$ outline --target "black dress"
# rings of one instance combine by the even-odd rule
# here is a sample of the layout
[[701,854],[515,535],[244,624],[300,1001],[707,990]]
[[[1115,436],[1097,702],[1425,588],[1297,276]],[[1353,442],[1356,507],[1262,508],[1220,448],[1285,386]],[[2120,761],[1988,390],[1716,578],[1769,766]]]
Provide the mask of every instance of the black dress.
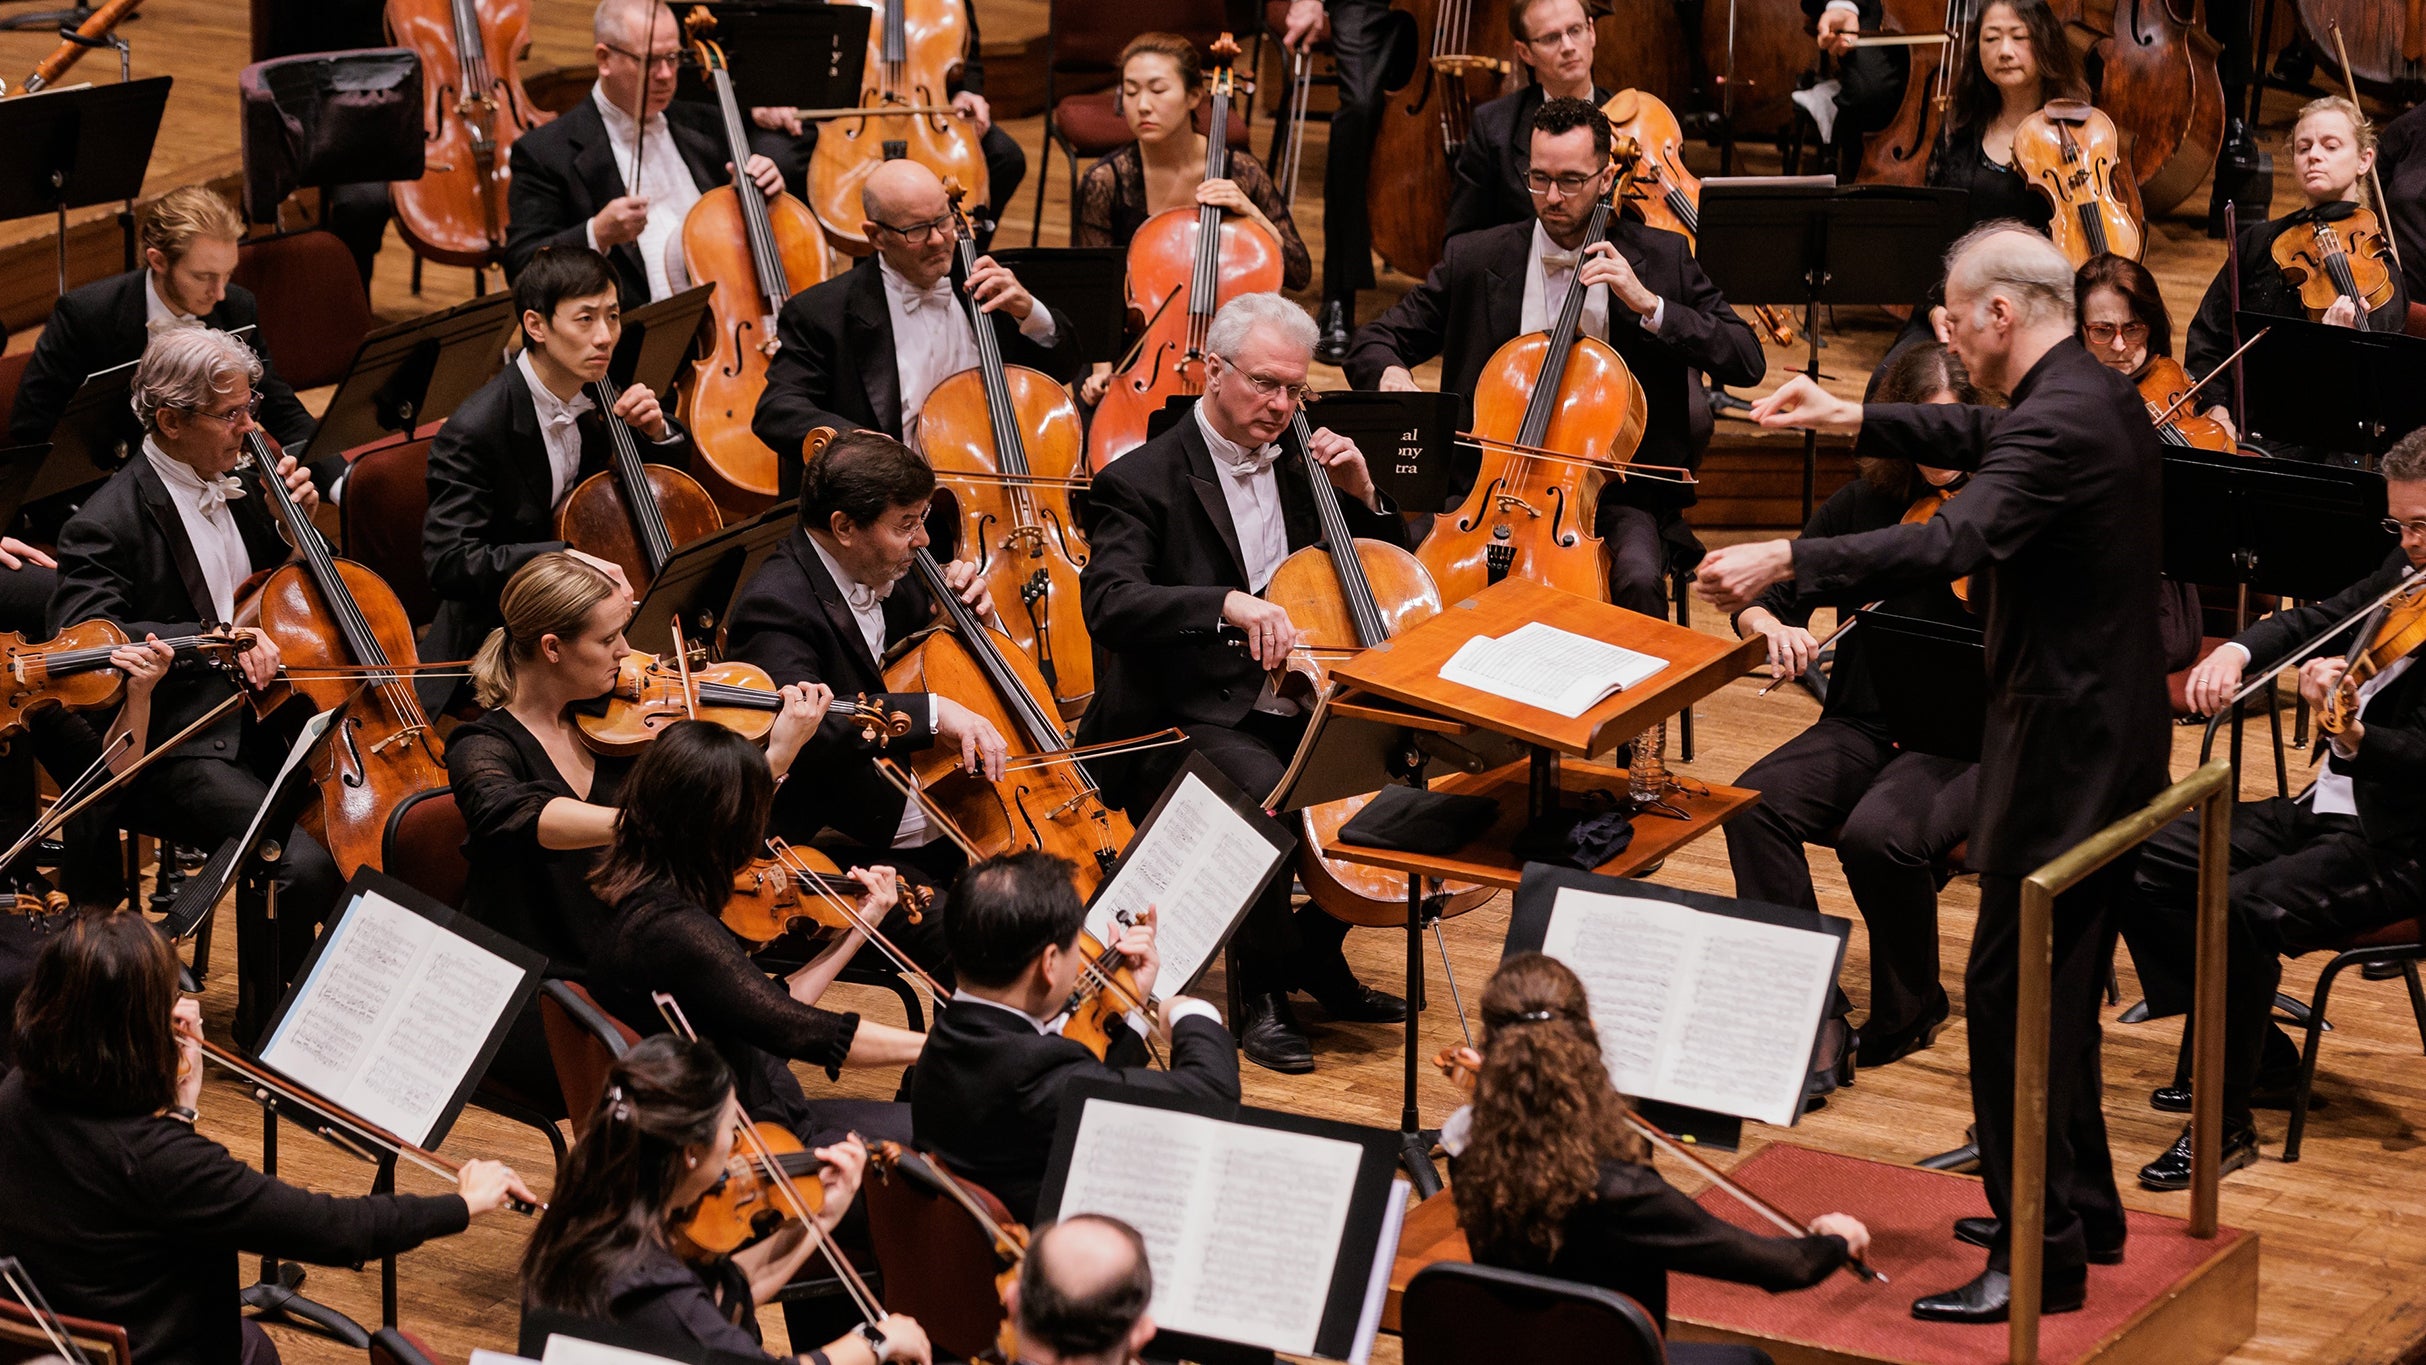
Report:
[[[2309,220],[2312,211],[2304,210],[2242,229],[2236,247],[2239,270],[2239,306],[2241,311],[2297,319],[2308,316],[2298,294],[2272,257],[2274,242],[2285,230]],[[2232,265],[2229,260],[2217,272],[2186,330],[2183,365],[2193,378],[2207,374],[2227,357],[2238,343],[2234,340],[2232,283],[2226,276]],[[2371,310],[2365,322],[2368,331],[2402,332],[2406,322],[2407,296],[2398,271],[2392,273],[2393,297],[2384,307]],[[2331,223],[2345,211],[2338,201],[2315,212]],[[2252,350],[2253,359],[2263,348]]]
[[540,813],[554,799],[568,799],[614,807],[632,759],[599,755],[588,794],[575,793],[536,736],[507,710],[499,707],[458,728],[447,740],[446,759],[451,785],[470,833],[463,848],[471,869],[462,910],[483,924],[548,957],[550,976],[584,978],[595,941],[609,916],[587,881],[602,855],[603,849],[548,849],[538,841]]
[[[1074,245],[1126,247],[1152,214],[1147,205],[1141,151],[1133,141],[1096,161],[1081,181]],[[1284,262],[1283,288],[1293,291],[1304,289],[1313,277],[1311,256],[1292,219],[1290,208],[1260,163],[1251,154],[1235,149],[1229,153],[1229,177],[1278,230]]]
[[[1994,161],[1986,152],[1981,129],[1955,131],[1933,154],[1925,180],[1930,187],[1968,190],[1967,228],[1998,219],[2014,219],[2045,234],[2053,218],[2053,205],[2034,189],[2014,165]],[[1942,272],[1938,282],[1917,306],[1873,375],[1872,386],[1892,360],[1910,345],[1934,338],[1928,312],[1945,301]]]
[[[658,1243],[649,1243],[608,1279],[606,1322],[633,1334],[632,1346],[644,1340],[665,1350],[677,1346],[705,1348],[747,1360],[777,1360],[765,1351],[747,1279],[728,1258],[706,1267],[689,1264]],[[519,1350],[535,1360],[546,1346],[545,1330],[535,1331],[526,1316]]]

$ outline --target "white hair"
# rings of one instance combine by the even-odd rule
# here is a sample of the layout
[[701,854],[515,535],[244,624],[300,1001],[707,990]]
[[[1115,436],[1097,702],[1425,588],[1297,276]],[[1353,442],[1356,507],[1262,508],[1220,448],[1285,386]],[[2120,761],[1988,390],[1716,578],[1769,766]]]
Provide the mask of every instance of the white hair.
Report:
[[1948,295],[1958,287],[1971,297],[1974,309],[1984,307],[1991,297],[2002,296],[2012,303],[2021,323],[2059,322],[2068,330],[2073,326],[2075,306],[2075,271],[2067,257],[2043,235],[2017,219],[1995,219],[1976,226],[1955,242],[1945,257]]
[[215,400],[233,392],[238,377],[258,386],[263,374],[263,364],[247,344],[226,332],[204,327],[181,327],[157,333],[150,340],[130,382],[130,407],[147,433],[158,434],[157,416],[161,410],[172,408],[193,412],[206,410]]
[[[664,7],[663,0],[601,0],[593,14],[593,40],[600,44],[628,47],[643,40],[638,32],[641,25],[637,16]],[[668,27],[680,36],[679,22],[669,22]]]
[[1315,321],[1303,308],[1274,292],[1241,294],[1220,307],[1206,333],[1207,349],[1227,360],[1233,360],[1255,330],[1265,327],[1278,335],[1286,344],[1310,357],[1320,334]]

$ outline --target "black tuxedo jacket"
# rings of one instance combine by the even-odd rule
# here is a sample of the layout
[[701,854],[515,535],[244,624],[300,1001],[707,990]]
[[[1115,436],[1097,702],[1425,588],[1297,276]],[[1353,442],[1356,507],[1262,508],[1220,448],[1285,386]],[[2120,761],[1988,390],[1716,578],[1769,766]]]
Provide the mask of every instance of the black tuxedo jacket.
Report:
[[[2329,765],[2350,778],[2363,832],[2372,844],[2394,849],[2409,849],[2426,842],[2426,807],[2416,797],[2426,786],[2426,661],[2419,661],[2368,700],[2362,716],[2364,734],[2355,755],[2347,760],[2327,750]],[[2234,638],[2251,653],[2250,675],[2274,669],[2297,647],[2390,589],[2410,573],[2409,559],[2397,548],[2379,570],[2334,597],[2268,616]],[[2355,626],[2320,652],[2326,656],[2343,655],[2358,646]]]
[[1856,451],[1974,471],[1964,491],[1928,522],[1793,544],[1798,592],[1860,591],[1875,595],[1970,574],[1984,624],[1987,709],[1970,866],[1986,873],[2020,877],[2143,802],[2167,783],[2171,723],[2158,621],[2160,547],[2161,453],[2134,387],[2069,338],[2052,349],[2014,386],[2009,410],[1953,405],[1867,405]]
[[[1540,84],[1529,84],[1515,92],[1477,105],[1470,115],[1468,132],[1455,165],[1446,230],[1449,237],[1502,224],[1533,221],[1535,205],[1523,178],[1529,169],[1530,122],[1546,97]],[[1604,105],[1616,93],[1594,86],[1591,100],[1596,108]]]
[[1241,1096],[1236,1044],[1224,1027],[1200,1016],[1183,1019],[1172,1032],[1168,1070],[1149,1070],[1146,1046],[1130,1028],[1115,1028],[1106,1060],[1098,1061],[1084,1045],[1059,1035],[1041,1035],[1024,1016],[989,1003],[961,1000],[940,1009],[911,1081],[911,1123],[916,1144],[999,1197],[1016,1220],[1031,1222],[1058,1123],[1064,1090],[1072,1081],[1100,1078],[1162,1093],[1194,1095],[1235,1105]]
[[[147,457],[139,453],[102,485],[63,526],[58,539],[59,583],[48,613],[52,632],[98,618],[118,624],[134,641],[151,632],[165,639],[198,632],[217,621],[208,585],[171,493]],[[154,692],[151,728],[155,738],[174,734],[233,693],[237,684],[230,675],[190,657],[179,660]],[[228,503],[257,572],[284,563],[291,555],[255,478],[247,478],[250,492]],[[237,760],[245,707],[238,707],[178,747],[177,756]]]
[[[1266,676],[1250,655],[1215,637],[1227,593],[1250,590],[1237,530],[1199,425],[1191,414],[1105,468],[1091,488],[1090,558],[1081,575],[1082,610],[1093,644],[1098,687],[1081,729],[1088,742],[1194,723],[1235,726],[1249,713]],[[1302,458],[1289,449],[1275,465],[1291,552],[1322,543],[1319,512]],[[1352,535],[1405,546],[1406,526],[1387,502],[1378,514],[1326,484],[1323,491],[1337,498]]]
[[[60,297],[30,356],[8,424],[11,444],[28,444],[49,440],[70,400],[89,375],[139,359],[147,347],[147,269],[138,269],[79,287]],[[230,284],[221,303],[202,318],[204,324],[224,332],[255,325],[245,338],[263,363],[261,425],[284,446],[299,446],[312,435],[316,422],[276,372],[258,332],[258,306],[249,290]],[[123,427],[132,451],[144,435],[129,411]],[[331,451],[322,456],[335,461],[330,475],[343,471],[341,453]],[[328,486],[316,465],[315,478],[325,493]]]
[[[1642,385],[1647,398],[1646,426],[1635,458],[1647,464],[1697,467],[1710,437],[1711,419],[1699,376],[1705,372],[1725,385],[1753,385],[1765,375],[1766,358],[1756,337],[1702,271],[1684,237],[1620,218],[1611,223],[1609,238],[1646,287],[1667,301],[1660,330],[1653,335],[1612,295],[1609,342]],[[1414,366],[1439,355],[1442,391],[1471,395],[1486,363],[1498,348],[1521,334],[1523,299],[1534,224],[1528,219],[1453,237],[1424,282],[1358,331],[1344,367],[1353,387],[1372,390],[1390,365]],[[1668,508],[1691,505],[1692,489],[1642,480],[1609,484],[1609,494],[1638,505]],[[1476,473],[1468,456],[1456,468],[1452,487],[1462,497]]]
[[[895,343],[878,259],[871,254],[845,273],[801,292],[788,301],[777,318],[780,348],[769,365],[766,384],[752,419],[752,432],[777,454],[781,495],[796,494],[799,476],[798,453],[811,430],[824,425],[840,432],[866,428],[901,438],[905,424],[897,367],[892,361]],[[1006,312],[990,314],[1005,364],[1032,367],[1066,383],[1083,364],[1076,335],[1066,319],[1057,319],[1054,345],[1044,348],[1026,337]]]
[[[509,228],[503,264],[511,278],[543,247],[586,245],[587,222],[608,203],[626,193],[622,170],[595,99],[585,98],[553,120],[517,138],[510,154]],[[701,192],[729,183],[720,112],[713,106],[678,100],[666,109],[669,132]],[[637,245],[626,241],[605,252],[618,277],[621,305],[628,311],[650,301],[648,275]]]
[[[471,657],[501,620],[497,603],[507,581],[523,564],[545,552],[567,548],[556,536],[552,476],[534,400],[518,364],[509,364],[458,408],[431,442],[422,558],[433,590],[442,601],[421,652],[426,659],[447,660]],[[574,483],[611,467],[613,439],[595,410],[579,419],[583,457]],[[689,437],[668,417],[674,440],[658,444],[634,433],[646,460],[684,469],[691,459]]]
[[[839,586],[826,570],[805,530],[796,529],[746,583],[727,616],[726,656],[764,668],[776,685],[822,681],[844,700],[863,694],[913,718],[910,733],[884,743],[868,743],[856,721],[829,715],[795,763],[802,780],[788,781],[778,793],[772,828],[789,839],[804,840],[827,826],[874,850],[891,847],[907,799],[875,770],[873,758],[904,759],[932,744],[929,693],[887,693],[881,660],[872,656]],[[915,573],[898,582],[883,604],[887,649],[934,623],[937,606]]]

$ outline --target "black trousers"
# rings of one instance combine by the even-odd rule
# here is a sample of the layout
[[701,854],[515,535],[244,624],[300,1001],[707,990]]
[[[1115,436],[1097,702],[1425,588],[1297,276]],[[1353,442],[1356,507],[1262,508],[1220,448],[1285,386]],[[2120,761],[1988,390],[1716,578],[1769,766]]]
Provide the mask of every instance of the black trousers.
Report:
[[[2355,816],[2319,815],[2298,800],[2275,798],[2237,804],[2232,819],[2225,996],[2224,1118],[2229,1125],[2249,1122],[2251,1095],[2270,1048],[2288,1048],[2271,1022],[2271,1003],[2281,979],[2281,958],[2331,946],[2353,935],[2426,912],[2426,872],[2415,853],[2381,850],[2366,842]],[[2187,1013],[2194,989],[2198,819],[2194,811],[2167,827],[2144,846],[2136,879],[2139,896],[2127,907],[2122,926],[2153,1014]],[[2186,1020],[2176,1070],[2177,1082],[2188,1082],[2193,1031]]]
[[1940,994],[1938,931],[1939,863],[1972,832],[1977,765],[1947,758],[1899,751],[1874,721],[1825,715],[1819,721],[1754,764],[1737,782],[1760,792],[1762,799],[1723,829],[1738,896],[1818,911],[1805,844],[1833,845],[1868,932],[1870,947],[1870,1011],[1864,1027],[1884,1035],[1912,1027]]
[[[2119,1245],[2124,1237],[2123,1211],[2115,1185],[2102,1108],[2100,1004],[2113,947],[2116,904],[2127,892],[2128,868],[2118,864],[2102,871],[2056,901],[2053,914],[2053,965],[2050,998],[2044,1269],[2049,1284],[2075,1283],[2086,1273],[2086,1245]],[[2008,1222],[2011,1209],[2020,877],[1983,873],[1978,921],[1966,978],[1973,1111],[1986,1193],[2000,1227],[1987,1264],[1991,1270],[2009,1270]]]
[[[980,140],[980,150],[987,167],[989,188],[988,217],[999,221],[1027,174],[1027,159],[1018,142],[998,126],[990,126]],[[797,137],[779,131],[750,127],[752,151],[770,157],[781,173],[788,191],[806,202],[806,172],[815,147],[820,125],[811,122]],[[981,251],[990,241],[990,231],[978,240]],[[857,214],[856,203],[850,209]]]
[[1339,103],[1331,121],[1325,172],[1323,219],[1325,247],[1322,281],[1323,300],[1353,302],[1356,290],[1374,285],[1368,193],[1374,139],[1386,95],[1382,87],[1388,60],[1389,6],[1386,0],[1333,0],[1327,7],[1335,65],[1340,84]]
[[1878,131],[1892,122],[1901,105],[1909,74],[1909,51],[1901,48],[1864,48],[1848,53],[1837,63],[1836,74],[1841,86],[1834,100],[1838,111],[1835,144],[1858,151],[1859,136]]

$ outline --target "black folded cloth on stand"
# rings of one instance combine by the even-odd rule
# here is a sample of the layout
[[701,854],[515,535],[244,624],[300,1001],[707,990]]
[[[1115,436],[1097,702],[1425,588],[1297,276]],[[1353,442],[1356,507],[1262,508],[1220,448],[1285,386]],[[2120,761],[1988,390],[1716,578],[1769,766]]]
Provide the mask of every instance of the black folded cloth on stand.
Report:
[[1428,791],[1406,786],[1390,786],[1375,794],[1365,807],[1339,830],[1339,839],[1349,844],[1428,854],[1448,854],[1486,831],[1498,816],[1498,802],[1490,798]]

